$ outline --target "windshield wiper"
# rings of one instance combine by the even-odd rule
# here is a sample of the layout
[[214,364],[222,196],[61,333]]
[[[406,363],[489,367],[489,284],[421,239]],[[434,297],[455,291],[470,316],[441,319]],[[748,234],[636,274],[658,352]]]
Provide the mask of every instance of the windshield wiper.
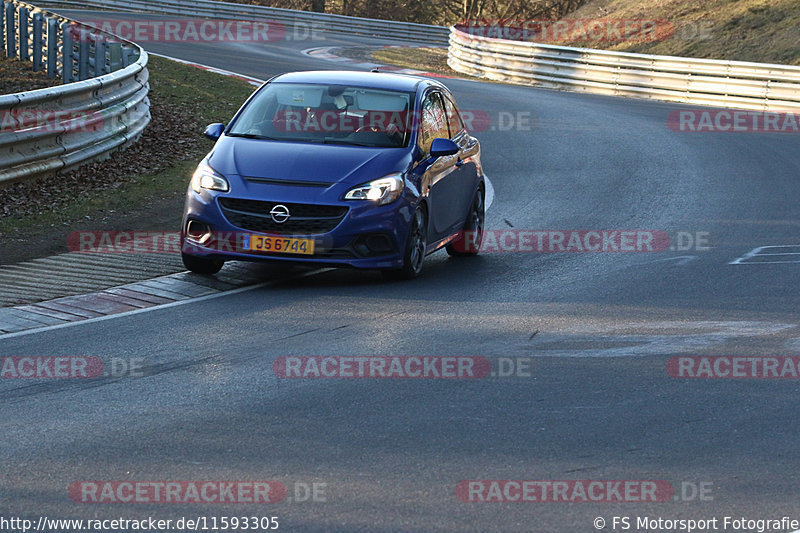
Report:
[[349,145],[363,147],[377,147],[381,145],[372,144],[359,143],[346,140],[342,139],[330,138],[326,137],[324,140],[324,144],[336,144]]
[[229,133],[228,135],[232,137],[238,137],[251,139],[268,140],[277,140],[277,139],[270,137],[262,135],[247,133]]

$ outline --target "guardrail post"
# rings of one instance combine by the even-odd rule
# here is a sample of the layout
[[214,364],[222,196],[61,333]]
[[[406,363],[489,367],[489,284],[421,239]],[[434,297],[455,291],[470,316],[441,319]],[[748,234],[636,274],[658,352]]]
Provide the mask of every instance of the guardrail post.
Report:
[[47,45],[46,66],[48,78],[55,78],[57,75],[57,64],[58,42],[58,24],[56,19],[49,17],[47,19],[47,35],[46,37]]
[[765,81],[764,89],[763,106],[764,111],[768,111],[770,107],[770,93],[771,85],[773,82],[772,78]]
[[118,42],[109,42],[109,61],[110,71],[113,72],[121,69],[123,64],[122,49],[122,44]]
[[18,10],[19,20],[18,24],[19,28],[19,59],[23,61],[29,60],[28,29],[28,10],[21,6]]
[[134,55],[134,51],[128,48],[123,48],[123,68],[127,67],[128,66],[134,61],[133,57]]
[[61,26],[63,38],[62,36],[62,75],[63,83],[70,83],[75,81],[73,73],[74,68],[73,47],[73,37],[71,25],[65,22]]
[[101,36],[100,36],[95,40],[94,55],[94,67],[93,76],[97,76],[108,73],[106,61],[106,57],[107,41]]
[[42,20],[43,18],[41,13],[34,13],[32,23],[33,21],[33,71],[38,72],[42,70],[42,44],[43,46],[42,36],[43,32],[42,27]]
[[96,71],[95,60],[95,49],[97,42],[94,34],[90,35],[88,56],[87,65],[87,78],[92,78],[97,75]]
[[0,48],[5,54],[5,5],[6,5],[4,0],[0,0]]
[[16,57],[16,49],[15,42],[16,44],[15,31],[15,13],[13,4],[9,3],[5,5],[5,15],[6,49],[6,55],[8,58],[12,58]]
[[88,78],[90,43],[90,36],[87,32],[81,31],[81,36],[78,47],[78,80],[82,81]]

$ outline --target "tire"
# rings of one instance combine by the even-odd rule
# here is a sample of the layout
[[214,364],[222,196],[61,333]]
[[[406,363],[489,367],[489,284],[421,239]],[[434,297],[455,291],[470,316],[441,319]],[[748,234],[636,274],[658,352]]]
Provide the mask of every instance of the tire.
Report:
[[458,238],[446,247],[446,251],[450,256],[457,257],[473,256],[478,255],[483,236],[485,215],[484,194],[482,187],[477,190],[474,198],[472,207],[468,215],[461,232]]
[[217,259],[212,259],[194,256],[183,253],[182,258],[184,264],[187,269],[197,274],[212,275],[220,271],[224,264],[224,261]]
[[426,213],[423,207],[419,206],[415,211],[410,226],[403,257],[403,265],[400,269],[383,270],[382,273],[386,278],[394,280],[406,280],[413,279],[419,276],[422,270],[427,248],[427,218]]

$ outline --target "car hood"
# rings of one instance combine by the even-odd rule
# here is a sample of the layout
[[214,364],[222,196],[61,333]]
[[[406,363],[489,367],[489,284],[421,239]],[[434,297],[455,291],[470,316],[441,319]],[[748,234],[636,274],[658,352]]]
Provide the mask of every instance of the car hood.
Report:
[[208,159],[210,166],[222,174],[229,177],[236,175],[243,178],[262,178],[280,180],[358,184],[395,172],[406,171],[410,162],[409,148],[377,148],[337,145],[283,142],[222,136]]

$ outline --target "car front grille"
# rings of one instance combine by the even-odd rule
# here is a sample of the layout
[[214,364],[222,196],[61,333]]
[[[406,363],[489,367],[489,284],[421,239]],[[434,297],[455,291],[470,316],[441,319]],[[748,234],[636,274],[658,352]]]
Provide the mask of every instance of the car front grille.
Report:
[[[324,234],[334,229],[341,221],[348,211],[348,207],[308,204],[286,203],[228,198],[220,198],[219,203],[223,214],[230,223],[245,230],[270,234],[287,235],[303,235]],[[270,212],[276,205],[282,205],[288,208],[291,217],[285,222],[279,224],[272,219]]]

